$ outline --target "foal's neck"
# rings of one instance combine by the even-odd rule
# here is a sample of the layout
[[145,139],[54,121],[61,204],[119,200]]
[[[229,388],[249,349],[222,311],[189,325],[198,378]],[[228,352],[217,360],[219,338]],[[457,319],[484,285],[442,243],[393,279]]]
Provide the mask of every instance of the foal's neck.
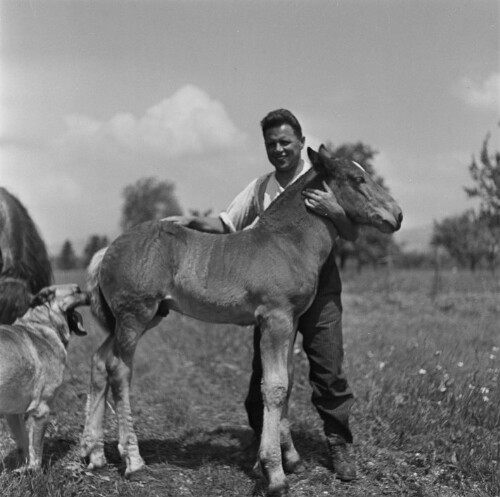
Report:
[[337,231],[332,222],[315,214],[306,208],[302,192],[306,187],[315,188],[321,188],[321,180],[316,172],[312,168],[286,188],[282,194],[276,198],[261,216],[257,226],[261,226],[273,232],[282,234],[303,240],[306,245],[313,245],[321,240],[332,245],[337,235]]

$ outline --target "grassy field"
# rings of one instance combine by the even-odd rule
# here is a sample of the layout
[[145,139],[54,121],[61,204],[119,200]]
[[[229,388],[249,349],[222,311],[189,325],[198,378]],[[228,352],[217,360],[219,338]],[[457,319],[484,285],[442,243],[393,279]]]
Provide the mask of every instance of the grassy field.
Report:
[[[294,438],[306,464],[306,473],[289,476],[291,497],[342,496],[413,496],[417,497],[500,496],[500,389],[497,383],[500,369],[500,285],[498,276],[453,272],[442,274],[438,286],[431,272],[394,271],[390,276],[381,270],[344,274],[344,320],[346,371],[357,398],[352,419],[359,479],[348,485],[332,479],[319,419],[311,405],[306,356],[297,345],[295,357],[296,377],[291,406]],[[251,440],[243,405],[250,369],[251,329],[205,324],[174,314],[143,338],[136,353],[132,398],[141,451],[149,469],[139,481],[126,481],[116,445],[116,422],[109,409],[106,426],[106,451],[110,464],[105,470],[94,473],[87,471],[78,454],[79,439],[83,426],[90,356],[104,338],[85,310],[84,317],[90,336],[84,338],[74,337],[70,345],[66,380],[59,394],[46,441],[44,470],[38,474],[18,475],[11,473],[13,444],[4,425],[0,423],[0,492],[2,496],[173,496],[262,496],[262,483],[251,474],[255,454],[246,448]],[[58,282],[82,282],[82,273],[57,274]]]

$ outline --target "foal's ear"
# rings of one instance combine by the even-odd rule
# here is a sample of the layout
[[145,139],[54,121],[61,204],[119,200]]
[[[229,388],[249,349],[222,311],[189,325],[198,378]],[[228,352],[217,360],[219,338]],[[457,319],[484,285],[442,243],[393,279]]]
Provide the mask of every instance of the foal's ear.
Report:
[[321,153],[322,149],[324,149],[323,145],[321,145],[318,153],[309,147],[307,149],[308,156],[311,163],[313,167],[318,173],[322,173],[326,172],[326,170]]

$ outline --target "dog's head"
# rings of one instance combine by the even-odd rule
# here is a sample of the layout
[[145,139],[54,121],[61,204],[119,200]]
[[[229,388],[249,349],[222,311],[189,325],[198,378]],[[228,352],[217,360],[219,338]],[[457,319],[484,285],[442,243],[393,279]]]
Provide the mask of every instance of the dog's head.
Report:
[[[89,305],[89,299],[87,294],[81,291],[78,285],[74,284],[66,284],[62,285],[54,285],[43,289],[37,294],[32,299],[30,307],[33,309],[41,306],[48,307],[51,312],[51,321],[58,331],[64,344],[67,344],[71,331],[77,335],[82,336],[88,334],[83,326],[83,321],[81,315],[75,310],[77,306]],[[60,329],[62,324],[64,329]]]

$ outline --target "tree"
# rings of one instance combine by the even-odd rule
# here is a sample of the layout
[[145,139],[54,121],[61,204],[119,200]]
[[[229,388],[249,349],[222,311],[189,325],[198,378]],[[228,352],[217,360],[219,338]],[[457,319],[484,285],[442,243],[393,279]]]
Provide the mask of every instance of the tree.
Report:
[[[392,235],[384,234],[373,228],[367,227],[361,227],[358,239],[354,243],[341,240],[337,243],[339,258],[339,264],[341,269],[345,267],[346,263],[349,258],[354,258],[357,262],[358,271],[366,264],[377,265],[381,263],[387,262],[387,258],[399,251],[399,249],[393,239]],[[388,190],[383,178],[376,173],[373,163],[373,159],[378,152],[360,141],[355,143],[349,143],[336,147],[330,142],[326,143],[326,148],[336,157],[341,157],[353,160],[363,167],[368,174],[370,174],[379,185],[386,190]]]
[[123,194],[125,201],[122,211],[121,226],[122,230],[125,231],[142,222],[161,219],[171,215],[181,215],[182,211],[176,198],[174,192],[174,184],[167,181],[160,181],[155,178],[150,177],[139,179],[135,184],[125,187]]
[[491,155],[488,149],[488,143],[491,136],[489,132],[485,137],[479,156],[479,164],[474,156],[469,167],[470,174],[475,184],[473,187],[465,187],[466,194],[472,198],[478,198],[480,202],[478,218],[484,233],[481,233],[481,238],[486,246],[486,257],[490,269],[494,271],[499,262],[500,254],[500,152]]
[[488,148],[488,142],[491,136],[489,132],[484,141],[479,157],[480,162],[479,165],[474,156],[468,170],[476,186],[464,188],[469,197],[476,197],[480,199],[480,209],[483,214],[500,218],[500,152],[497,151],[494,155],[490,155]]
[[433,246],[442,246],[456,262],[462,266],[467,266],[472,272],[476,269],[483,258],[487,257],[488,245],[485,235],[487,232],[484,228],[484,219],[470,208],[464,213],[459,215],[446,218],[439,222],[435,222],[431,242]]
[[108,237],[104,236],[100,237],[99,235],[92,235],[87,242],[87,244],[85,245],[82,257],[82,263],[83,267],[87,267],[90,261],[95,253],[102,248],[107,246],[109,243]]
[[74,269],[78,266],[78,261],[71,243],[69,240],[66,240],[63,245],[60,253],[57,259],[57,265],[59,269],[66,270]]

